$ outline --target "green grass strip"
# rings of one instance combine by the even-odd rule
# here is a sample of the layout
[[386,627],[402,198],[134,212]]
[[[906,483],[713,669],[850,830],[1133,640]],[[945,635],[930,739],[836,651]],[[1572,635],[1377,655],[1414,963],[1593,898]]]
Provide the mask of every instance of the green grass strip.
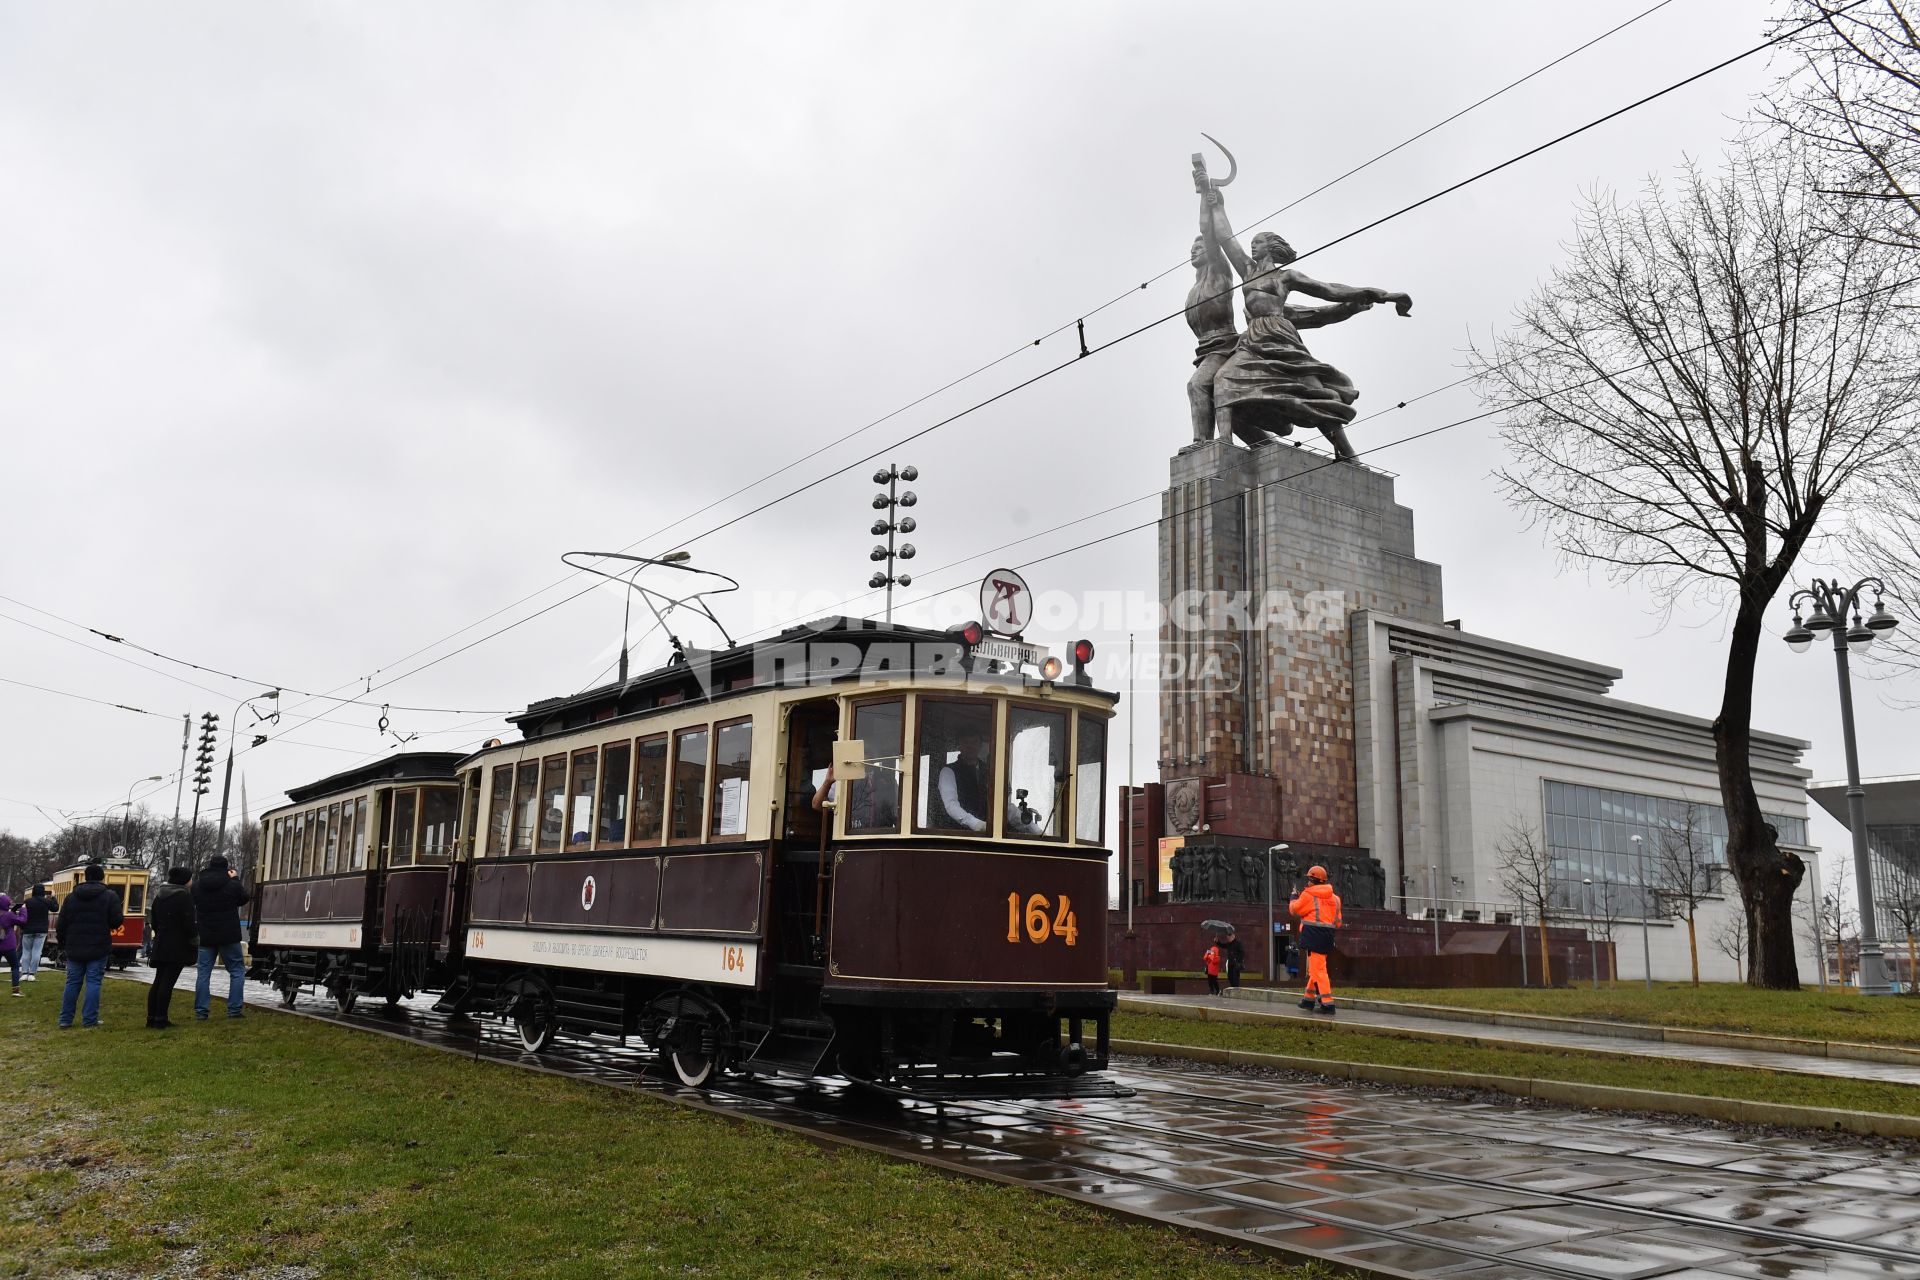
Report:
[[1568,1081],[1705,1096],[1903,1115],[1920,1114],[1920,1087],[1836,1078],[1776,1074],[1661,1059],[1620,1059],[1568,1051],[1490,1048],[1407,1039],[1329,1021],[1288,1020],[1270,1026],[1201,1021],[1124,1012],[1114,1015],[1113,1035],[1117,1038],[1479,1074]]
[[1920,996],[1870,997],[1808,987],[1796,992],[1771,991],[1734,984],[1655,983],[1651,991],[1639,983],[1620,983],[1593,988],[1584,985],[1560,989],[1340,989],[1340,996],[1452,1007],[1829,1041],[1920,1046]]
[[[157,1033],[144,1030],[143,989],[109,981],[102,1029],[55,1030],[59,975],[50,973],[21,1000],[0,1001],[8,1138],[0,1162],[9,1208],[0,1225],[0,1275],[119,1277],[484,1277],[488,1280],[607,1280],[620,1277],[1213,1277],[1256,1273],[1295,1280],[1317,1275],[1021,1188],[972,1181],[857,1151],[832,1150],[765,1126],[724,1120],[648,1097],[469,1059],[263,1010]],[[175,996],[174,1017],[191,1017],[187,996]]]

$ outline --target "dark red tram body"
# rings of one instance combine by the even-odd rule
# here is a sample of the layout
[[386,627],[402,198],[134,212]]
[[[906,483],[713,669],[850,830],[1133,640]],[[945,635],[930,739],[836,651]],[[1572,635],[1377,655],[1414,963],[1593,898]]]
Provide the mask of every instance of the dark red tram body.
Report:
[[459,893],[457,847],[460,788],[454,771],[461,753],[415,752],[395,756],[288,791],[290,804],[263,815],[264,874],[252,910],[252,973],[273,982],[288,1001],[303,984],[322,985],[346,1009],[364,992],[394,1001],[422,990],[440,990],[451,977],[449,962]]
[[720,1069],[832,1072],[914,1088],[1057,1080],[1105,1067],[1111,1007],[1104,932],[1109,856],[1104,844],[1106,730],[1116,698],[1072,678],[1049,681],[973,655],[953,634],[837,618],[649,672],[624,684],[536,704],[512,720],[523,736],[460,761],[462,827],[449,877],[453,929],[435,969],[452,979],[441,1007],[509,1018],[534,1052],[562,1033],[640,1037],[693,1085]]

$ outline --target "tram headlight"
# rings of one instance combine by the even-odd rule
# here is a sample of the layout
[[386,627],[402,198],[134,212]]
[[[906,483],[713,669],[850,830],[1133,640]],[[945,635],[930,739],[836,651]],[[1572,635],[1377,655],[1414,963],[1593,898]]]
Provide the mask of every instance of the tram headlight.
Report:
[[1041,666],[1041,673],[1043,678],[1048,681],[1057,680],[1065,667],[1058,656],[1048,656]]

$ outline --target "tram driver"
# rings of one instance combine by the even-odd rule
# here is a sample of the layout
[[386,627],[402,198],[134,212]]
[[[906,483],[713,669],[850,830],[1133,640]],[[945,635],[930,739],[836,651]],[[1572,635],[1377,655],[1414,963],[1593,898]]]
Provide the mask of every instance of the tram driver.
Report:
[[[956,716],[947,723],[943,749],[937,747],[933,759],[944,761],[938,772],[929,826],[958,828],[977,833],[986,833],[993,778],[991,721],[969,725]],[[1029,834],[1038,832],[1043,819],[1025,804],[1024,796],[1008,802],[1004,828],[1008,833]]]

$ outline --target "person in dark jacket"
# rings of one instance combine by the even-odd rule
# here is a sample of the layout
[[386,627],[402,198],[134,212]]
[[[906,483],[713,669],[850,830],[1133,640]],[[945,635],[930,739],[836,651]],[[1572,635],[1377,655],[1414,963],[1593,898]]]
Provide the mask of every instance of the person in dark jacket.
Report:
[[1246,957],[1245,944],[1237,937],[1237,931],[1230,928],[1221,947],[1229,988],[1239,988]]
[[190,887],[191,869],[181,864],[169,869],[166,882],[150,902],[149,956],[156,972],[148,997],[147,1028],[164,1029],[174,1025],[169,1020],[170,1001],[179,976],[187,965],[198,958],[197,919]]
[[86,867],[83,881],[65,898],[55,922],[55,935],[66,965],[66,981],[58,1022],[60,1029],[70,1028],[83,985],[85,992],[81,1013],[82,1027],[98,1026],[101,986],[112,948],[111,934],[125,920],[121,897],[106,886],[104,865],[94,862]]
[[45,885],[37,883],[32,886],[28,897],[18,905],[26,911],[26,922],[21,928],[22,945],[20,962],[22,980],[28,982],[37,981],[37,970],[40,965],[51,918],[58,905],[47,893]]
[[212,971],[217,958],[228,973],[227,1014],[229,1019],[243,1018],[245,966],[239,910],[251,897],[223,855],[211,858],[192,884],[191,897],[197,919],[198,957],[194,1012],[197,1021],[210,1017]]

